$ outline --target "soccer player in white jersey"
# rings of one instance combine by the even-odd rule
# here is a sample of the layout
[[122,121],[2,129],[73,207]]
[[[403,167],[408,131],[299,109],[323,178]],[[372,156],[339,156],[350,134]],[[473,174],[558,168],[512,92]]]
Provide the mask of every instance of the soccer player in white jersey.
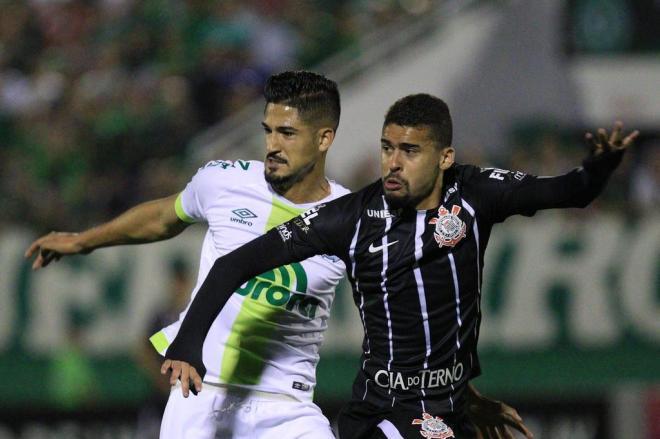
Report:
[[[264,273],[242,286],[215,320],[204,345],[203,358],[206,369],[204,391],[187,400],[188,391],[175,386],[170,395],[161,425],[161,438],[258,438],[262,437],[333,438],[329,423],[312,400],[318,354],[337,283],[343,275],[345,265],[333,256],[318,256]],[[199,273],[193,297],[216,259],[315,205],[345,195],[348,190],[325,177],[325,156],[334,139],[340,116],[339,94],[334,82],[313,72],[283,72],[268,79],[265,89],[266,106],[262,123],[266,139],[266,161],[213,161],[200,169],[181,193],[141,204],[108,222],[80,233],[52,233],[36,240],[26,252],[26,258],[38,253],[32,268],[43,267],[65,255],[87,253],[102,247],[158,241],[176,236],[192,222],[207,222],[208,228],[202,248]],[[475,392],[475,420],[483,429],[522,424],[514,409],[481,397]],[[150,338],[156,350],[163,353],[177,334],[185,309],[178,320]]]

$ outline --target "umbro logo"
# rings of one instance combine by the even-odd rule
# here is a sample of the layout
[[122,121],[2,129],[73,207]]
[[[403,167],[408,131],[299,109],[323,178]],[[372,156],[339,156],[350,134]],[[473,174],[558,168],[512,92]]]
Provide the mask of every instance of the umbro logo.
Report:
[[257,218],[257,215],[253,213],[253,212],[246,208],[240,208],[232,211],[235,215],[242,219],[253,218]]
[[237,217],[230,217],[230,221],[246,225],[251,226],[254,224],[250,221],[247,219],[257,218],[257,215],[253,213],[253,212],[246,208],[241,208],[231,211]]
[[376,246],[375,246],[373,242],[369,247],[368,251],[371,253],[376,253],[384,249],[385,248],[395,244],[399,241],[398,240],[384,245]]

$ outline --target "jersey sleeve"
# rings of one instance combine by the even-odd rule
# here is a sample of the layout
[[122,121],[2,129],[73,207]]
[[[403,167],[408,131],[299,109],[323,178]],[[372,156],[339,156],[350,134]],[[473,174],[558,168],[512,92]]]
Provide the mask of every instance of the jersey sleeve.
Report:
[[[235,162],[222,160],[215,160],[207,163],[201,168],[196,173],[176,199],[175,210],[178,217],[184,222],[191,223],[207,221],[207,212],[209,208],[222,192],[243,181],[248,172],[254,174],[254,170],[249,167],[251,163],[240,160]],[[260,172],[258,178],[262,178]]]
[[514,214],[532,216],[537,211],[531,206],[517,205],[512,199],[512,195],[538,178],[538,177],[519,171],[513,171],[496,168],[479,168],[473,167],[469,182],[471,198],[476,201],[478,213],[494,223],[499,222]]
[[213,182],[211,176],[212,170],[207,166],[200,168],[176,199],[175,208],[177,216],[183,221],[189,223],[201,222],[206,221],[206,211],[209,199],[213,191]]
[[195,367],[203,378],[205,371],[202,359],[202,347],[210,326],[235,290],[254,276],[280,266],[300,261],[319,254],[334,254],[340,256],[347,252],[348,242],[352,234],[351,219],[362,212],[350,213],[351,201],[355,196],[350,194],[327,203],[319,205],[272,229],[262,236],[216,260],[214,264],[195,297],[183,321],[175,339],[166,352],[166,358],[186,361]]
[[623,153],[617,152],[598,158],[588,157],[583,163],[583,167],[577,168],[565,174],[551,177],[540,177],[520,172],[491,168],[475,168],[470,184],[482,215],[486,216],[492,223],[503,222],[508,216],[517,215],[533,216],[538,210],[556,208],[585,207],[598,196],[603,189],[609,177],[620,161]]

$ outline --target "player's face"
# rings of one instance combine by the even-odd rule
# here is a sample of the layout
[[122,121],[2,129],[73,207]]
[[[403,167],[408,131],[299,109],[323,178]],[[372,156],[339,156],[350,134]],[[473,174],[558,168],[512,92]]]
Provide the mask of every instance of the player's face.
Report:
[[319,143],[319,130],[300,118],[297,109],[286,105],[269,103],[266,107],[262,124],[265,133],[266,141],[265,174],[266,180],[276,188],[284,192],[294,184],[300,181],[314,169],[323,152],[328,149]]
[[383,187],[387,201],[393,208],[406,207],[413,207],[419,209],[428,209],[436,207],[439,202],[442,178],[442,173],[453,163],[454,151],[451,147],[439,148],[431,135],[431,128],[426,126],[411,127],[394,124],[390,124],[383,127],[381,142],[381,158]]

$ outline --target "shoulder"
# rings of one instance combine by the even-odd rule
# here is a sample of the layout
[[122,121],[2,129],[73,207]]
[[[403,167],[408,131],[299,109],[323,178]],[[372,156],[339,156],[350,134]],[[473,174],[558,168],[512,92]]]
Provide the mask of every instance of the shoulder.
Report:
[[463,184],[468,184],[477,182],[482,180],[487,177],[487,168],[482,168],[474,165],[468,164],[455,164],[452,169],[455,178]]
[[263,174],[264,166],[263,162],[254,160],[213,160],[208,162],[198,170],[197,174],[221,175],[225,176],[236,175],[250,176],[257,175],[263,178]]

